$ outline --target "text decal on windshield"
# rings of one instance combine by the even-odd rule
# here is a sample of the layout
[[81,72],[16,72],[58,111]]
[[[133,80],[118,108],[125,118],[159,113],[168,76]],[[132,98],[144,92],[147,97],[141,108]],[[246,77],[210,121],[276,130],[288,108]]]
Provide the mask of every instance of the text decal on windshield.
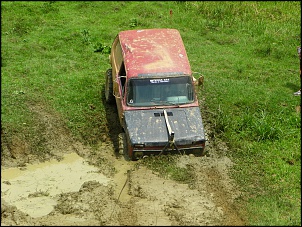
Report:
[[151,78],[150,83],[165,83],[169,82],[169,78],[165,78],[167,79],[152,79]]

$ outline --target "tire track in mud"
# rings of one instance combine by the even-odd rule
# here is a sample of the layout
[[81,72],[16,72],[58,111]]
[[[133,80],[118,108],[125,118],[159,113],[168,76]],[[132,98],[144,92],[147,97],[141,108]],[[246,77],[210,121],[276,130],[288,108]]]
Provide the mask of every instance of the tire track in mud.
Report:
[[[179,166],[190,168],[195,174],[195,181],[193,189],[186,184],[179,183],[172,180],[164,179],[158,176],[158,174],[144,167],[133,168],[132,162],[120,174],[119,183],[121,188],[123,182],[127,183],[122,193],[126,198],[117,201],[121,213],[117,216],[120,224],[127,226],[132,225],[168,226],[179,225],[183,226],[192,225],[232,225],[240,226],[244,225],[244,221],[239,217],[233,204],[234,201],[240,194],[233,182],[228,175],[228,170],[232,165],[231,160],[224,156],[218,157],[200,157],[180,156]],[[121,158],[116,166],[119,166],[126,161]],[[130,175],[128,180],[126,172],[130,170]]]
[[141,168],[135,171],[131,177],[130,190],[131,195],[139,199],[136,204],[141,209],[136,209],[140,218],[140,219],[137,225],[160,225],[158,226],[167,225],[179,225],[183,226],[190,225],[220,225],[219,220],[221,215],[213,202],[208,198],[206,194],[201,194],[198,190],[190,189],[187,184],[178,183],[172,180],[163,179],[159,177],[150,170],[145,168]]

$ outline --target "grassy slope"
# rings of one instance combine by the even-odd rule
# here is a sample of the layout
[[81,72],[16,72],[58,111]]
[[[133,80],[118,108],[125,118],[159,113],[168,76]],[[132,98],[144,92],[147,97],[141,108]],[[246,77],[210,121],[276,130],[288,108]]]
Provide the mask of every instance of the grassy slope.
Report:
[[301,20],[301,9],[300,2],[11,2],[1,1],[1,8],[1,123],[9,141],[14,135],[30,142],[33,153],[48,152],[43,150],[43,138],[38,136],[43,130],[27,107],[34,103],[41,103],[58,111],[63,117],[75,136],[86,143],[95,144],[106,130],[106,111],[102,101],[102,89],[104,82],[104,73],[109,66],[107,53],[93,52],[103,46],[110,46],[117,32],[121,30],[160,27],[178,28],[184,41],[193,71],[202,73],[205,77],[205,89],[199,93],[200,98],[206,97],[206,107],[200,111],[211,121],[216,136],[223,137],[231,149],[230,155],[236,164],[233,175],[251,196],[243,203],[249,214],[250,225],[301,225],[301,193],[300,114],[296,114],[295,107],[300,104],[300,97],[294,97],[292,93],[300,88],[299,73],[299,61],[296,48],[300,43]]

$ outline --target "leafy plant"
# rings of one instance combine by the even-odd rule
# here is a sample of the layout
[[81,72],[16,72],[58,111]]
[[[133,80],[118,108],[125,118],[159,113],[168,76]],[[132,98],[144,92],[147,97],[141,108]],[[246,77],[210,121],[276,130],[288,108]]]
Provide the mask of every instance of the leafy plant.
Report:
[[83,43],[87,45],[92,43],[90,41],[90,37],[89,30],[88,29],[84,29],[81,33],[82,34],[83,42]]
[[132,18],[130,21],[130,27],[132,28],[137,27],[138,23],[136,18]]
[[110,54],[111,52],[111,47],[103,44],[99,42],[98,42],[94,44],[94,52],[100,52],[102,54]]

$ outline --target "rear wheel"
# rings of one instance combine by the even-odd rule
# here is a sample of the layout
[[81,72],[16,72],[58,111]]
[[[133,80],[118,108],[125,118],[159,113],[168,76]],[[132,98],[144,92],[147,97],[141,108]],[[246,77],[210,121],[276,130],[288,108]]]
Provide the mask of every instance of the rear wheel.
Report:
[[113,88],[112,73],[112,69],[108,69],[106,72],[106,76],[105,91],[105,98],[107,103],[113,103],[114,101]]

